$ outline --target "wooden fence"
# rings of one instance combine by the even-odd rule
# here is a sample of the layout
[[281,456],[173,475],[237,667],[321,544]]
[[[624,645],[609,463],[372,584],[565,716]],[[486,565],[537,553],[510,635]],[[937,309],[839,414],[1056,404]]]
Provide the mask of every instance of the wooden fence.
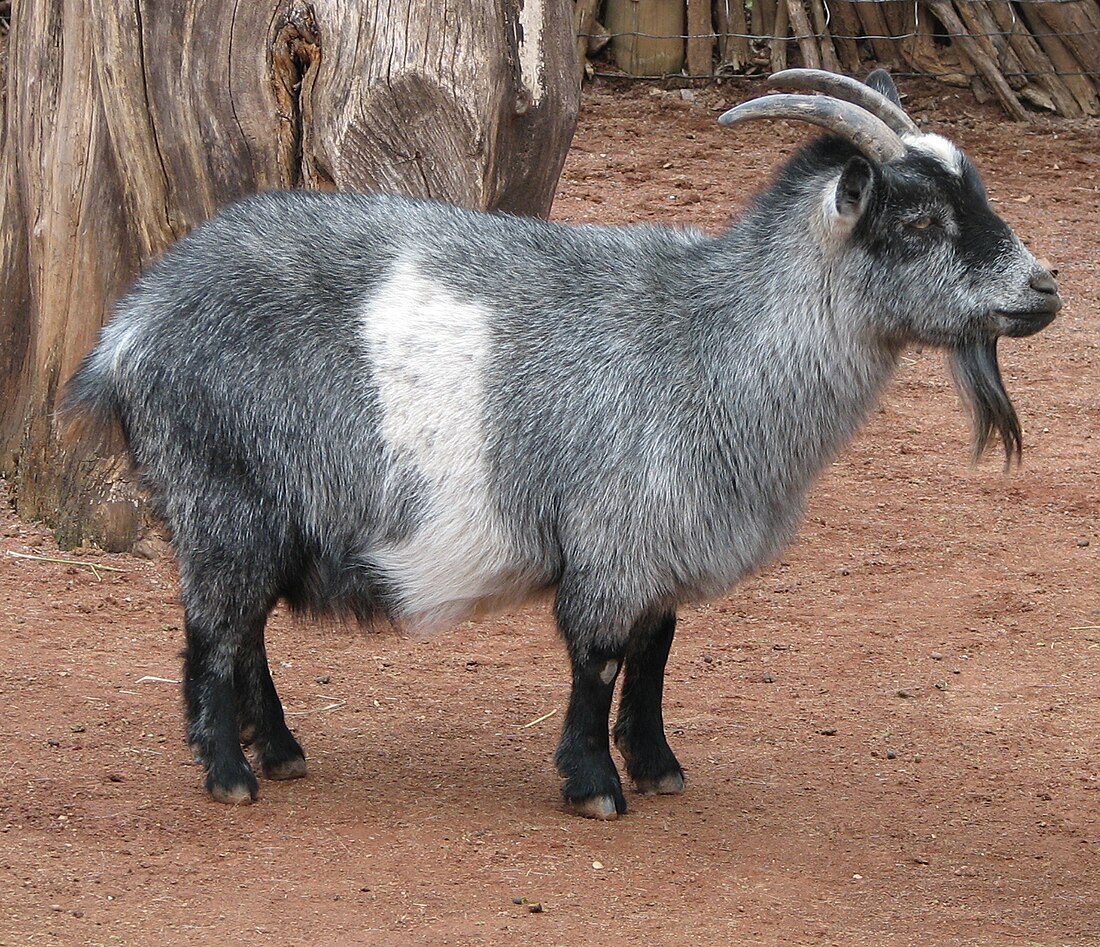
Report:
[[859,76],[878,64],[902,75],[930,76],[951,85],[971,88],[981,101],[995,97],[1011,117],[1022,121],[1033,111],[1047,111],[1070,117],[1100,116],[1100,2],[1096,0],[576,0],[575,24],[581,53],[606,59],[627,74],[653,77],[685,74],[690,77],[752,76],[800,64]]

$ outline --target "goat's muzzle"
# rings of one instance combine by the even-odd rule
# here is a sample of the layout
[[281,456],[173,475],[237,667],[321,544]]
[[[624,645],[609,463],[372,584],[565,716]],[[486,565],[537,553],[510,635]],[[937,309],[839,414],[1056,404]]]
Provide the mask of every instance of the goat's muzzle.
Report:
[[1035,271],[1030,280],[1028,298],[1026,302],[1027,308],[1010,311],[995,311],[993,314],[998,323],[997,328],[998,334],[1013,337],[1025,337],[1035,334],[1050,324],[1063,305],[1053,274],[1046,268]]

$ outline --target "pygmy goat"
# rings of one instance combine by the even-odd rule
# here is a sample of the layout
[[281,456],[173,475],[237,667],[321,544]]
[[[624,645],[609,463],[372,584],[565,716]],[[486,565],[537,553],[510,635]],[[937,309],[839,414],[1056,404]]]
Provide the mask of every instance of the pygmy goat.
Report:
[[572,691],[556,758],[569,806],[588,817],[614,818],[627,808],[610,750],[609,715],[616,680],[623,680],[614,738],[638,791],[680,793],[684,774],[664,735],[661,688],[679,605],[719,595],[776,556],[796,530],[809,486],[864,421],[908,344],[943,347],[974,421],[976,454],[999,434],[1009,462],[1021,452],[1020,428],[997,367],[998,338],[1033,334],[1050,323],[1061,304],[1054,279],[991,208],[975,166],[946,138],[920,132],[903,111],[891,77],[876,72],[867,84],[807,69],[773,76],[773,87],[804,92],[763,96],[725,113],[722,123],[781,117],[816,123],[832,133],[800,150],[748,210],[719,237],[661,227],[564,226],[390,196],[273,192],[238,202],[182,240],[138,280],[67,387],[67,409],[118,422],[178,553],[185,618],[184,694],[190,743],[215,800],[247,804],[259,788],[241,745],[248,742],[259,772],[277,780],[305,775],[303,750],[286,725],[264,652],[264,622],[280,598],[296,609],[424,626],[553,592],[555,617],[572,662]]

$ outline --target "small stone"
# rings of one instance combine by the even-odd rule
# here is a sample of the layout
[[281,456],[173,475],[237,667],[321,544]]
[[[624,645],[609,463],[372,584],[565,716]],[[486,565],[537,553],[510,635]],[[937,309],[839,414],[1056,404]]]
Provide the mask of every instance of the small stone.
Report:
[[544,913],[544,909],[541,903],[536,902],[528,904],[528,912],[535,914]]
[[834,736],[838,733],[836,728],[823,728],[818,731],[820,735],[827,736]]
[[116,773],[111,773],[108,777],[109,781],[116,783],[120,783],[124,781],[124,777]]
[[847,569],[841,569],[840,571],[840,575],[843,576],[849,576],[851,572]]
[[946,681],[941,680],[936,682],[935,682],[934,686],[937,690],[944,691],[947,689]]
[[897,697],[905,699],[911,698],[914,696],[913,692],[907,689],[899,689],[897,692]]
[[522,905],[526,903],[527,899],[521,896],[516,896],[512,898],[512,903],[515,905]]
[[887,748],[886,753],[886,757],[888,760],[892,760],[896,759],[897,755],[896,750]]
[[714,659],[711,655],[705,653],[702,657],[702,662],[709,664],[713,663]]
[[775,676],[769,672],[765,672],[761,677],[761,681],[764,683],[774,683],[776,680]]
[[600,870],[604,867],[602,863],[598,861],[593,861],[592,866],[593,869]]
[[775,643],[773,646],[773,650],[780,651],[785,651],[790,650],[790,644]]
[[149,539],[143,539],[134,544],[132,551],[134,556],[151,561],[158,559],[162,553],[161,545],[158,541]]
[[47,740],[47,745],[55,748],[60,746],[60,742],[57,739],[51,738]]
[[943,654],[937,651],[933,651],[930,656],[934,660],[938,661],[943,659]]
[[1087,539],[1077,539],[1077,546],[1081,548],[1089,547],[1090,541]]
[[326,675],[321,675],[316,678],[316,683],[324,685],[330,684],[332,679],[330,675],[324,674]]
[[72,910],[72,916],[79,919],[84,917],[84,912],[80,910]]

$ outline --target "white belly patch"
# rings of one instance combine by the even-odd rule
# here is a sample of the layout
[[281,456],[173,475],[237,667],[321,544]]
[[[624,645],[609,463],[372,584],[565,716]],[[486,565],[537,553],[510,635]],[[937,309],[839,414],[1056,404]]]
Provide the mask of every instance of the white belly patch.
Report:
[[509,596],[508,580],[515,572],[512,552],[490,496],[486,448],[484,379],[489,352],[489,314],[484,307],[460,300],[446,290],[426,280],[412,261],[401,261],[379,291],[366,300],[361,323],[382,410],[381,432],[391,458],[417,470],[425,486],[422,520],[413,534],[403,541],[370,550],[370,559],[392,585],[401,617],[415,626],[439,625],[459,619],[484,601]]

